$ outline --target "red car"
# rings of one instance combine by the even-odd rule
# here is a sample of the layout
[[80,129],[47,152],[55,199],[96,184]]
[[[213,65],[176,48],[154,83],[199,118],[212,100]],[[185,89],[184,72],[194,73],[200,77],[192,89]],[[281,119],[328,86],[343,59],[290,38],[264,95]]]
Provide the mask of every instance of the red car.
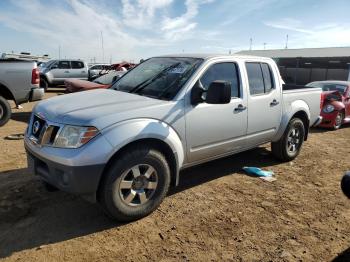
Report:
[[110,71],[110,72],[106,74],[99,77],[92,81],[89,81],[77,79],[67,79],[65,82],[66,89],[66,93],[70,93],[84,91],[103,88],[107,89],[108,88],[120,77],[126,72],[118,71]]
[[344,81],[319,81],[310,83],[306,86],[322,88],[323,92],[321,98],[321,115],[323,119],[319,127],[333,128],[335,130],[340,128],[342,124],[350,122],[350,82]]

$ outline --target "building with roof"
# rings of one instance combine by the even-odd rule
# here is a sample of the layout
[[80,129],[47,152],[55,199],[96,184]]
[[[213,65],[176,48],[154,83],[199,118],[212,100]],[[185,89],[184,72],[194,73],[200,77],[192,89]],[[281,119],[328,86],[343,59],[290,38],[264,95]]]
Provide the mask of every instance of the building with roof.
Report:
[[350,81],[350,47],[333,47],[331,48],[316,48],[294,49],[261,50],[253,50],[241,51],[236,54],[239,54],[268,57],[272,58],[275,60],[279,67],[282,77],[286,83],[293,84],[303,85],[313,81],[334,80],[339,80]]

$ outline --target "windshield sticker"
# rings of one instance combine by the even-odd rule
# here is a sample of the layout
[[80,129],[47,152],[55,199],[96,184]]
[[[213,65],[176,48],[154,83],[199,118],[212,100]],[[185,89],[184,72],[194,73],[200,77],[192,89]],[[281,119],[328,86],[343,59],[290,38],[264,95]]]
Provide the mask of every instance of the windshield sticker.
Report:
[[183,65],[178,65],[180,66],[175,67],[170,70],[169,69],[169,73],[176,74],[182,74],[187,70],[187,66]]

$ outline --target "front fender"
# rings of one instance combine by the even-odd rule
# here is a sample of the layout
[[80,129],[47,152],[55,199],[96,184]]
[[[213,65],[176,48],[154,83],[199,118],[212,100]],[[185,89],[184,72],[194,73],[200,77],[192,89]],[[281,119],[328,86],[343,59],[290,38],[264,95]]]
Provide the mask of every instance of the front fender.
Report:
[[133,119],[120,122],[102,130],[102,134],[112,146],[114,150],[109,157],[110,158],[123,147],[135,141],[149,138],[154,139],[158,139],[166,143],[172,150],[174,154],[177,161],[177,165],[178,171],[183,164],[185,155],[184,147],[180,137],[172,127],[165,123],[159,120],[153,119],[148,119],[142,118],[140,119]]
[[[287,107],[285,112],[283,114],[280,125],[279,129],[275,137],[272,141],[277,142],[283,135],[288,125],[288,124],[294,115],[300,112],[301,112],[305,113],[307,117],[309,122],[310,122],[310,109],[308,105],[305,101],[301,100],[295,100]],[[310,127],[306,127],[304,128],[308,128]]]

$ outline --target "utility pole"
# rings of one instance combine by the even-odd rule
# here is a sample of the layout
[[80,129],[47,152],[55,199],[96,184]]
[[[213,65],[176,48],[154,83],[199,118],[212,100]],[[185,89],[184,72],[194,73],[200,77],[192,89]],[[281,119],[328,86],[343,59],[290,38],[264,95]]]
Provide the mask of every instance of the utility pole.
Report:
[[102,51],[102,61],[104,64],[104,47],[103,38],[103,34],[101,30],[101,37]]
[[61,58],[61,46],[59,44],[59,51],[58,49],[59,53],[58,51],[59,55],[58,56],[60,60]]
[[254,39],[250,38],[250,45],[249,50],[251,51],[252,50],[252,46],[253,40]]
[[267,43],[263,43],[264,49],[265,51],[266,49],[266,47]]
[[289,37],[287,33],[286,38],[286,42],[285,49],[288,49],[288,43]]

